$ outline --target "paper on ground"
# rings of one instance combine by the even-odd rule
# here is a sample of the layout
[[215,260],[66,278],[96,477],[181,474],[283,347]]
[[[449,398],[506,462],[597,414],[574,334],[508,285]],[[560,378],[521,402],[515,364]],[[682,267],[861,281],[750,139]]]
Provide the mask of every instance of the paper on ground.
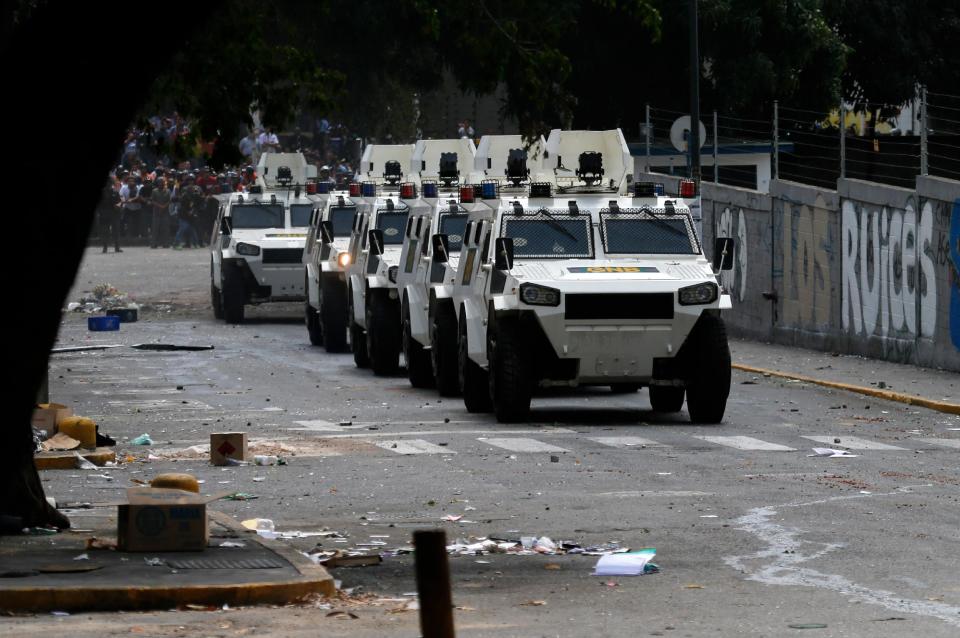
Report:
[[638,551],[605,555],[600,558],[596,566],[594,576],[636,576],[643,575],[646,564],[655,557],[657,551],[653,548],[645,548]]
[[852,454],[848,451],[828,448],[812,448],[814,453],[814,454],[807,456],[815,456],[833,458],[839,457],[844,458],[854,458],[860,456]]

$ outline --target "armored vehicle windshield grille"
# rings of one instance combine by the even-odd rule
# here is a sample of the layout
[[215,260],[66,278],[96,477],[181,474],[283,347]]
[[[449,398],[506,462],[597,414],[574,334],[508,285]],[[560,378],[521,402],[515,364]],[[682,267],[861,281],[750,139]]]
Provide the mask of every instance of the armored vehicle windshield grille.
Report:
[[467,222],[468,214],[441,213],[439,224],[439,233],[447,234],[448,238],[448,252],[459,252],[462,247],[464,237],[463,237]]
[[600,211],[600,229],[605,252],[609,254],[698,254],[701,249],[689,215],[665,210],[661,208],[629,208],[616,211],[605,209]]
[[383,231],[384,245],[402,245],[404,238],[404,230],[407,222],[408,214],[408,208],[389,210],[381,209],[377,214],[376,228]]
[[672,319],[674,315],[674,296],[670,293],[600,293],[596,294],[565,294],[565,318],[569,320],[626,320],[649,319]]
[[329,218],[333,226],[334,237],[349,237],[352,231],[356,209],[355,205],[347,207],[333,207],[330,209]]
[[303,249],[299,248],[276,248],[272,249],[264,249],[263,254],[262,263],[267,264],[294,263],[301,263],[302,257]]
[[542,210],[521,214],[504,214],[501,223],[501,236],[513,238],[514,252],[515,259],[592,259],[594,255],[593,239],[590,215],[571,215],[568,210]]

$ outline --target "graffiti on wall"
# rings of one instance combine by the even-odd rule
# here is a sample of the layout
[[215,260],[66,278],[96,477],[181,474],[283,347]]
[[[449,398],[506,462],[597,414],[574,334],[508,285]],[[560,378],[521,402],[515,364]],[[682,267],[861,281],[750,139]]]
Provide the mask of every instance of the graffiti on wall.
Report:
[[841,206],[842,214],[842,324],[845,331],[862,336],[895,339],[933,338],[936,329],[937,313],[937,295],[934,265],[933,210],[925,205],[918,215],[913,201],[907,203],[903,210],[844,199]]
[[726,271],[722,271],[720,275],[721,285],[733,298],[742,302],[745,298],[747,275],[747,260],[748,254],[747,227],[743,210],[738,208],[736,212],[729,207],[725,207],[718,220],[715,237],[735,237],[735,256],[733,269]]
[[780,321],[787,325],[807,326],[824,329],[829,328],[832,306],[833,286],[831,264],[834,258],[835,233],[830,223],[831,214],[822,195],[818,194],[813,206],[784,203],[783,215],[783,301]]
[[950,287],[950,333],[952,342],[955,348],[960,351],[960,198],[953,202],[949,234],[949,261],[948,280]]

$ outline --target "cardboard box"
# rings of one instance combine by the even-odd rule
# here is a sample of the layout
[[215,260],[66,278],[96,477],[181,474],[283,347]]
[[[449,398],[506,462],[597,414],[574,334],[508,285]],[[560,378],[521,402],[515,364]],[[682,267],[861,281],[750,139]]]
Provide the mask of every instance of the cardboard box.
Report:
[[74,415],[71,407],[56,403],[47,403],[45,404],[38,404],[32,415],[31,424],[34,428],[46,431],[50,437],[56,433],[59,422],[68,417]]
[[177,489],[149,488],[127,488],[127,503],[118,504],[118,550],[130,552],[157,552],[202,551],[207,548],[209,533],[206,504],[225,496],[226,492],[211,496],[205,496]]
[[228,465],[227,459],[231,459],[239,461],[244,461],[248,460],[247,432],[228,432],[226,433],[211,433],[210,438],[210,460],[213,465],[218,466]]

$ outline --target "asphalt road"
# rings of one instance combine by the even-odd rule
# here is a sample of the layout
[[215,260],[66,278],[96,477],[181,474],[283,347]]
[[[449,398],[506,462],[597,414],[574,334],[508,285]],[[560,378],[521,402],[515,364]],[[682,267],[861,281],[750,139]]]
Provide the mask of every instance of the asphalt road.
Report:
[[[107,501],[125,487],[163,471],[189,471],[205,481],[204,491],[227,489],[257,494],[257,500],[213,505],[238,519],[272,518],[279,530],[335,530],[347,536],[346,544],[320,538],[324,550],[384,542],[370,552],[405,547],[414,529],[441,526],[450,538],[542,536],[588,544],[614,542],[636,549],[655,546],[661,572],[640,577],[592,577],[595,556],[450,556],[458,634],[466,636],[960,636],[960,417],[793,382],[735,372],[725,422],[714,426],[690,425],[685,412],[667,417],[651,413],[646,392],[616,396],[600,389],[535,398],[531,423],[510,426],[465,411],[462,402],[411,388],[405,377],[381,378],[355,368],[350,355],[332,355],[309,345],[299,305],[253,310],[245,324],[235,327],[214,321],[207,305],[207,252],[130,249],[121,254],[89,252],[71,298],[107,281],[147,305],[139,322],[123,325],[119,333],[88,333],[85,314],[65,313],[59,345],[158,341],[215,345],[210,352],[161,353],[122,349],[54,356],[50,374],[51,398],[95,419],[137,460],[108,472],[45,471],[44,486],[59,502]],[[397,613],[356,600],[336,602],[360,618],[343,621],[322,607],[84,615],[79,618],[27,617],[0,621],[7,635],[128,635],[134,625],[147,635],[419,635],[416,611]],[[214,431],[240,431],[287,456],[288,466],[213,468],[200,458],[165,458],[189,446],[206,444]],[[332,570],[344,587],[392,598],[415,590],[411,556],[387,555],[380,566]],[[955,386],[954,375],[841,357],[833,373],[857,376],[860,369],[941,399]],[[752,364],[783,368],[794,352],[799,363],[809,352],[733,342],[734,359],[743,350]],[[811,458],[813,447],[848,448],[856,458]],[[148,432],[156,445],[132,447],[128,440]],[[285,541],[306,550],[316,546],[317,537]],[[440,519],[463,514],[459,523]]]

